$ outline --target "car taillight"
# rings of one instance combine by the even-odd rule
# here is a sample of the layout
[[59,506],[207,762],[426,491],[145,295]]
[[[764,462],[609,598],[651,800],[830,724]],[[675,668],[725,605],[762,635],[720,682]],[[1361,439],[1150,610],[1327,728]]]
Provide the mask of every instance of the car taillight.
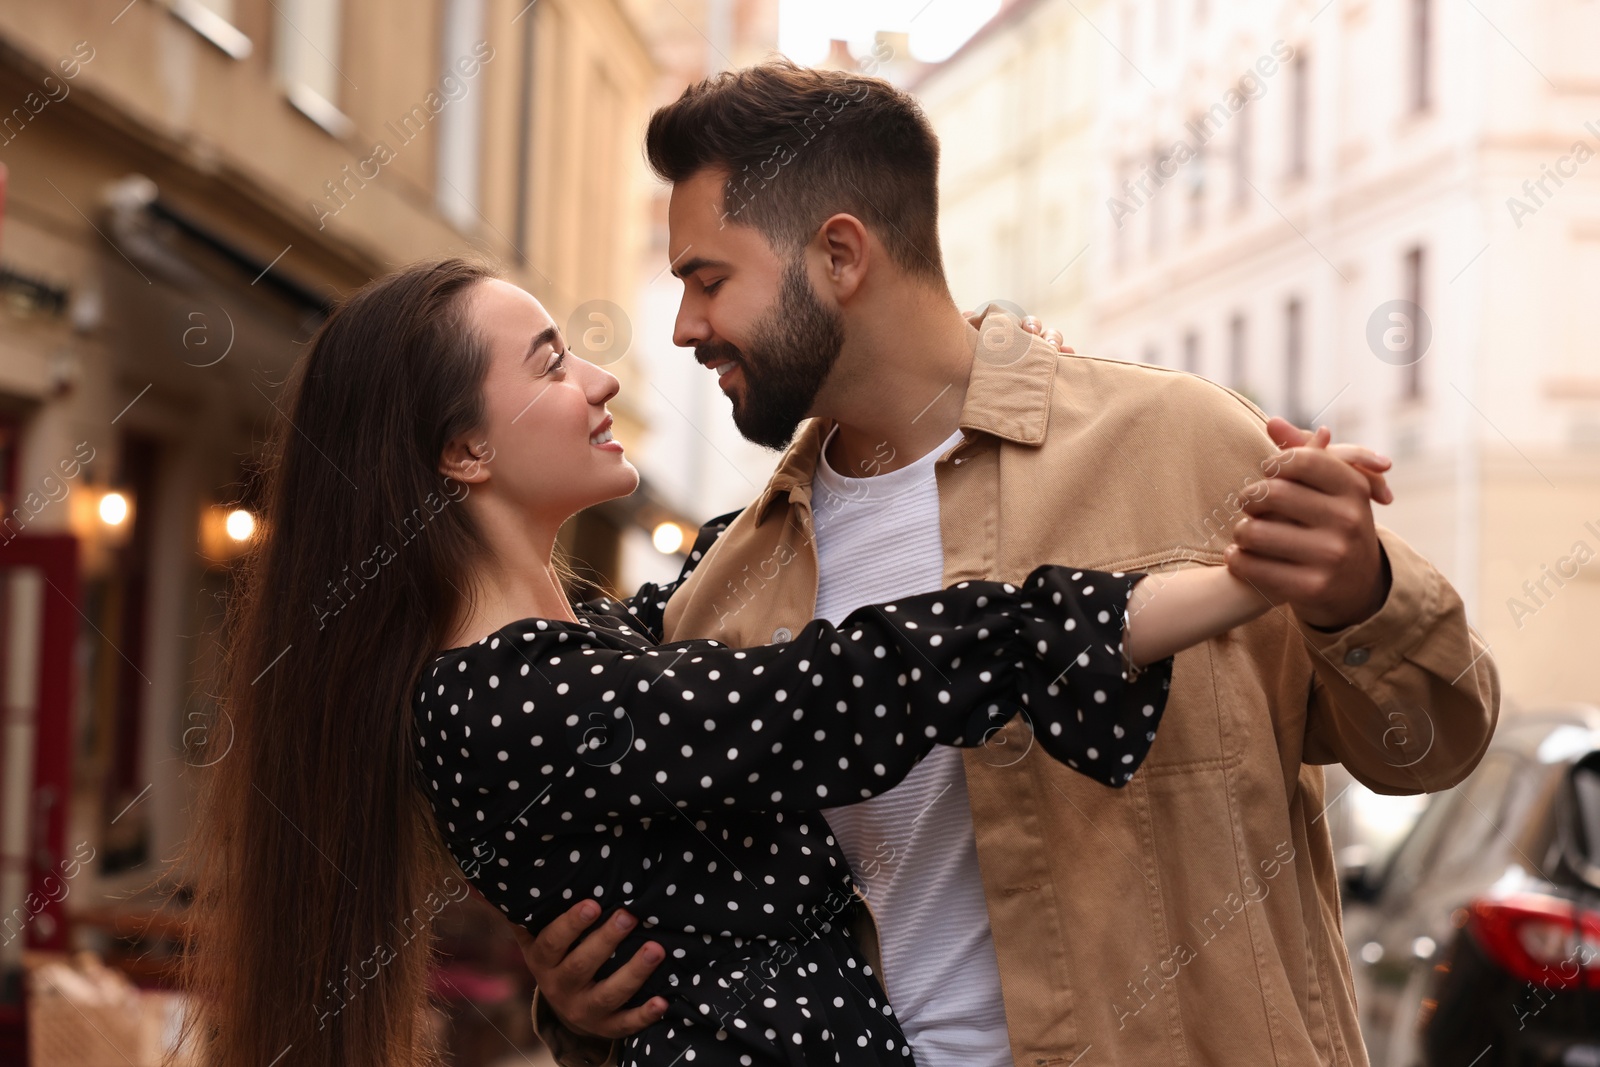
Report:
[[1563,899],[1537,895],[1522,895],[1476,902],[1470,906],[1469,927],[1491,959],[1516,978],[1554,989],[1600,988],[1600,914],[1582,909]]

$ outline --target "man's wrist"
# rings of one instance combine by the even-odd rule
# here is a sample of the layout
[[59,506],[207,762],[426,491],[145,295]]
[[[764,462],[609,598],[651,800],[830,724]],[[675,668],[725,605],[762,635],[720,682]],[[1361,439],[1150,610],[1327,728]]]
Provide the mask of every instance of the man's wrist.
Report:
[[535,989],[532,1008],[535,1032],[545,1044],[557,1062],[565,1067],[597,1067],[614,1063],[616,1046],[613,1040],[576,1029],[558,1015],[539,989]]

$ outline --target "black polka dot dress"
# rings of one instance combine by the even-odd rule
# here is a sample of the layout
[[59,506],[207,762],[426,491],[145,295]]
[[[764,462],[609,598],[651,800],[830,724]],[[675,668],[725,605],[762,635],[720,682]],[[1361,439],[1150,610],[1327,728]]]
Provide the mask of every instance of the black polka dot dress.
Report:
[[[606,976],[650,939],[664,946],[667,956],[630,1004],[660,995],[670,1004],[665,1018],[621,1043],[622,1064],[910,1064],[914,1060],[880,984],[849,933],[858,899],[845,860],[818,808],[872,797],[896,785],[935,744],[976,747],[1016,715],[1025,716],[1042,751],[1112,788],[1126,783],[1149,749],[1166,703],[1172,660],[1158,662],[1129,678],[1119,647],[1127,599],[1138,576],[1044,565],[1016,585],[981,580],[854,611],[836,627],[815,619],[786,643],[735,650],[710,639],[655,643],[669,587],[647,586],[634,598],[574,605],[580,621],[521,619],[474,644],[445,652],[426,665],[414,693],[417,766],[448,848],[473,884],[509,918],[536,933],[579,900],[595,898],[608,913],[624,906],[641,921],[600,973]],[[684,569],[685,577],[726,523],[705,526]]]

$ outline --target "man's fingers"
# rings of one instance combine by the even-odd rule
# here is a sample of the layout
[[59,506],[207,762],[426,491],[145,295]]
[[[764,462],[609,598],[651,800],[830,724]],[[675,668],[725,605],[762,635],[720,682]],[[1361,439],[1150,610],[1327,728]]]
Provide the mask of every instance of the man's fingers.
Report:
[[1310,528],[1282,521],[1246,516],[1234,528],[1233,543],[1253,555],[1301,565],[1334,566],[1342,562],[1345,542],[1342,538],[1323,529]]
[[596,901],[587,900],[576,904],[546,926],[529,943],[519,938],[526,961],[537,978],[539,969],[553,968],[561,963],[574,943],[599,915],[601,909]]
[[637,925],[637,919],[628,913],[619,909],[568,953],[560,968],[563,982],[581,990],[591,984],[598,969],[613,954],[620,943]]
[[1382,504],[1392,503],[1394,496],[1392,490],[1388,487],[1386,479],[1383,475],[1361,467],[1354,468],[1365,477],[1369,484],[1369,494],[1374,502]]
[[1300,565],[1261,556],[1231,545],[1225,552],[1225,564],[1233,575],[1253,587],[1262,595],[1275,604],[1319,596],[1325,591],[1321,581],[1314,572]]
[[1341,509],[1341,499],[1316,489],[1288,479],[1279,478],[1250,485],[1241,508],[1249,516],[1284,520],[1307,526],[1325,526],[1340,523],[1354,514]]
[[513,935],[526,962],[533,958],[535,940],[532,934],[519,924],[513,923],[511,927]]
[[665,1013],[667,1005],[663,998],[656,997],[642,1006],[619,1013],[607,1020],[603,1027],[603,1036],[614,1038],[624,1038],[639,1032],[661,1019]]
[[[595,1005],[608,1013],[616,1011],[638,993],[644,983],[664,959],[665,951],[657,942],[648,942],[610,976],[593,987],[592,994]],[[666,1003],[659,998],[653,998],[664,1008]]]

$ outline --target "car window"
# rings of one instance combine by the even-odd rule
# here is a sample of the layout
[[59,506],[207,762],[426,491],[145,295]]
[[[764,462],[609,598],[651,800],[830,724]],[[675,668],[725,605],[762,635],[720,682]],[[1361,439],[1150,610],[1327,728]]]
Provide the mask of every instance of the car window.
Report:
[[1460,788],[1461,796],[1457,813],[1449,832],[1443,836],[1429,876],[1442,881],[1452,881],[1496,863],[1511,846],[1506,824],[1506,803],[1519,760],[1510,754],[1493,753],[1486,756]]
[[1576,809],[1574,844],[1582,857],[1591,865],[1600,865],[1600,752],[1584,758],[1571,774]]
[[1453,821],[1453,813],[1459,802],[1459,786],[1434,794],[1411,830],[1392,854],[1381,876],[1382,894],[1391,900],[1408,898],[1428,868],[1430,860],[1441,840],[1442,835]]

